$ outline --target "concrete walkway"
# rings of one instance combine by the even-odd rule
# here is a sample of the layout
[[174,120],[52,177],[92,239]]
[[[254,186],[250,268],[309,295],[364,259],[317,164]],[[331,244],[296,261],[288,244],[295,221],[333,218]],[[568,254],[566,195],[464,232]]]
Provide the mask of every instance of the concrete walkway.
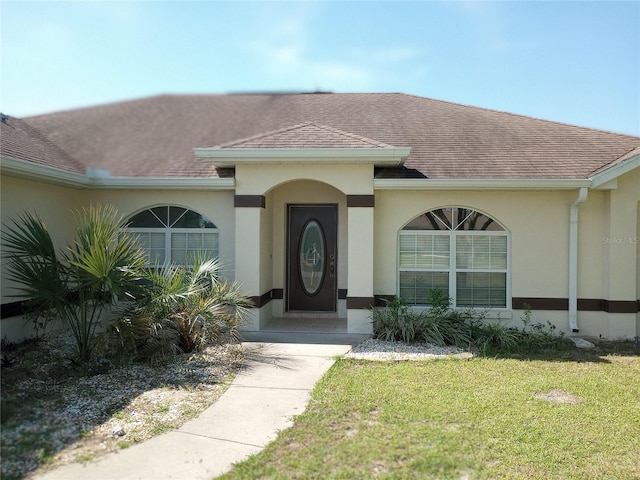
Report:
[[[260,342],[244,342],[246,366],[219,400],[200,415],[178,429],[150,439],[140,444],[106,455],[91,463],[64,466],[36,478],[40,480],[159,480],[170,479],[209,480],[229,470],[236,463],[260,451],[277,436],[277,432],[292,426],[292,417],[305,411],[312,388],[334,362],[334,357],[348,352],[352,346],[362,340],[361,336],[342,335],[338,336],[313,336],[313,343],[267,343],[275,340],[262,338]],[[280,334],[277,341],[299,341],[300,337],[294,334],[288,336]],[[320,343],[323,339],[337,342],[333,344]]]

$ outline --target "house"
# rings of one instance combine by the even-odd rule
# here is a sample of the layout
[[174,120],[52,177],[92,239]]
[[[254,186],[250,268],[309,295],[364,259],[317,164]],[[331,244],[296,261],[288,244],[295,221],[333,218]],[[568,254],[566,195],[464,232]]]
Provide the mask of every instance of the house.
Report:
[[[370,307],[398,294],[417,307],[425,304],[431,287],[444,289],[456,307],[488,308],[489,316],[518,323],[527,304],[532,308],[534,321],[549,322],[564,332],[606,338],[635,338],[640,332],[640,138],[403,94],[312,94],[166,95],[21,119],[3,115],[1,125],[2,223],[27,210],[39,212],[56,238],[67,240],[73,208],[94,203],[112,203],[128,218],[127,229],[138,235],[152,262],[182,262],[193,250],[204,250],[224,261],[227,276],[241,283],[256,305],[246,329],[262,330],[274,319],[343,321],[349,333],[371,333]],[[2,335],[12,335],[21,313],[8,281],[2,280]]]

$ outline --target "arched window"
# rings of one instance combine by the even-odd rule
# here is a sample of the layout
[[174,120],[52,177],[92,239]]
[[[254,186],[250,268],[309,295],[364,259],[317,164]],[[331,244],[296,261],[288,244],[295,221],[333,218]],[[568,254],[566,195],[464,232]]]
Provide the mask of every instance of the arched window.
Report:
[[427,305],[429,290],[440,289],[452,299],[452,307],[479,307],[506,308],[508,303],[509,242],[508,233],[498,222],[484,214],[471,209],[459,207],[447,207],[430,211],[415,218],[401,230],[399,238],[399,294],[411,305]]
[[170,206],[160,206],[145,210],[131,217],[126,223],[123,231],[133,234],[137,237],[141,246],[147,253],[149,265],[159,265],[172,263],[178,265],[190,265],[195,255],[204,255],[208,258],[218,258],[218,230],[214,224],[201,214],[182,207]]

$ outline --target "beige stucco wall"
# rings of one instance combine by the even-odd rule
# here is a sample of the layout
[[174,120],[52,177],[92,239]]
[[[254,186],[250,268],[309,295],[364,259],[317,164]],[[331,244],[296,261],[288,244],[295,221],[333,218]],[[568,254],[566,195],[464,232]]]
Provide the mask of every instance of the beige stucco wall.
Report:
[[[569,207],[574,198],[574,192],[533,191],[529,192],[502,192],[480,191],[473,192],[419,191],[396,191],[378,190],[376,194],[375,222],[374,287],[376,294],[394,294],[397,286],[397,240],[399,232],[405,224],[420,214],[439,207],[454,206],[473,208],[490,216],[502,224],[511,236],[512,297],[566,297],[568,289],[567,257],[568,253],[568,217]],[[542,260],[548,266],[544,269],[540,268]]]
[[631,300],[636,298],[637,264],[636,259],[638,238],[637,237],[637,210],[640,197],[640,168],[618,178],[617,188],[608,192],[608,203],[601,242],[605,264],[604,268],[606,289],[606,298],[610,300]]
[[610,192],[602,190],[591,190],[586,201],[579,207],[578,213],[579,217],[578,248],[579,261],[578,280],[578,298],[604,298],[607,279],[605,273],[605,244],[603,240],[607,235],[607,222]]
[[[510,297],[568,298],[569,209],[579,194],[577,190],[565,191],[406,191],[376,190],[374,260],[374,294],[393,295],[397,290],[397,235],[405,224],[421,213],[444,206],[461,206],[475,209],[487,214],[501,223],[510,234],[511,254]],[[634,300],[639,296],[638,224],[638,206],[640,191],[640,169],[620,177],[615,190],[591,190],[586,202],[579,207],[578,294],[579,299]],[[640,324],[639,315],[578,311],[580,335],[611,338],[628,338],[637,335],[636,323]],[[535,321],[550,321],[558,330],[568,333],[568,313],[564,311],[534,312]],[[519,325],[523,311],[507,309],[495,311],[491,314]]]
[[[0,212],[2,225],[11,224],[11,220],[26,212],[37,213],[43,220],[47,227],[54,242],[59,248],[63,248],[73,237],[73,217],[72,210],[84,206],[88,193],[84,190],[72,189],[10,177],[3,175],[0,179]],[[10,297],[14,293],[11,282],[4,277],[4,259],[1,289],[2,293],[2,304],[18,300]]]
[[371,194],[373,189],[373,165],[339,164],[326,164],[320,163],[299,165],[285,164],[253,165],[236,165],[236,194],[264,194],[279,185],[293,181],[306,180],[311,180],[331,185],[346,194]]

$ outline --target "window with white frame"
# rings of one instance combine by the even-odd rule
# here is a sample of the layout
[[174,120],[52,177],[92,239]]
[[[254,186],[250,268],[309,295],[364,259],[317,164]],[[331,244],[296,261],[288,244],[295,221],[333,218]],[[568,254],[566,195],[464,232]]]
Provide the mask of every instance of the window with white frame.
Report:
[[496,221],[483,213],[471,209],[459,207],[446,207],[427,212],[415,218],[400,231],[398,260],[399,270],[399,295],[412,305],[427,305],[430,289],[440,289],[452,299],[452,307],[504,308],[508,307],[509,240],[508,232]]
[[123,231],[136,236],[142,249],[146,252],[149,265],[173,264],[178,265],[190,265],[196,255],[203,255],[207,258],[218,258],[218,230],[214,224],[202,215],[196,212],[182,207],[172,206],[160,206],[147,209],[131,217],[125,224]]

